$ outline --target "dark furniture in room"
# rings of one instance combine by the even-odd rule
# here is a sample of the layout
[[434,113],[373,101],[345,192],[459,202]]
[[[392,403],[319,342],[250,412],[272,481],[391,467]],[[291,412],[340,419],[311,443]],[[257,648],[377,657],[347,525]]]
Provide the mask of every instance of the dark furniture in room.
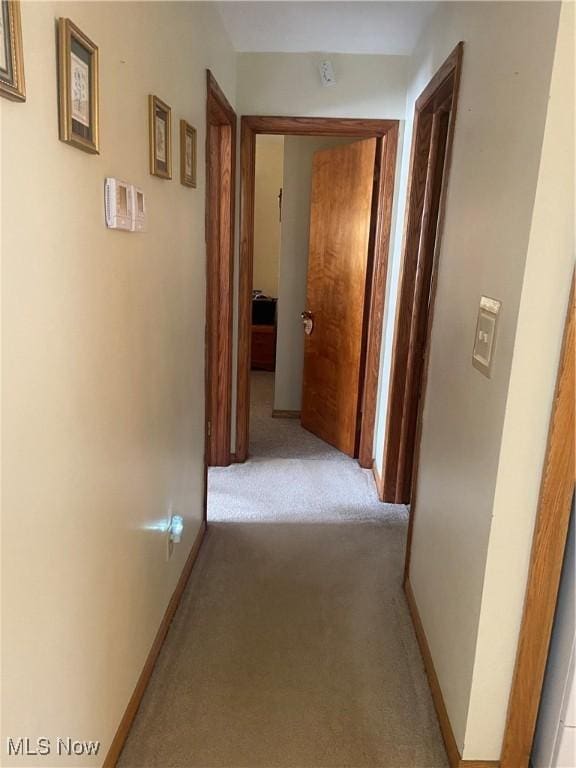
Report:
[[252,302],[251,352],[251,370],[275,371],[276,347],[276,299],[266,297],[264,298],[254,298]]

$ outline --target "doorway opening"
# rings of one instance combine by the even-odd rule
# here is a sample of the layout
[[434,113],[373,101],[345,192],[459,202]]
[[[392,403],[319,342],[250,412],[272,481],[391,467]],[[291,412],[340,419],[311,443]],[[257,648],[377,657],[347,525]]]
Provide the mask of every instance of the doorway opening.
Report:
[[[282,221],[282,209],[285,166],[284,136],[257,136],[255,160],[254,243],[254,264],[253,269],[250,366],[251,392],[250,415],[251,455],[278,455],[278,440],[273,439],[274,427],[284,425],[272,422],[272,417],[278,415],[285,418],[297,414],[296,409],[300,407],[297,398],[288,396],[288,404],[283,400],[285,411],[281,414],[275,414],[276,400],[280,395],[276,387],[279,377],[285,386],[291,386],[284,371],[284,353],[296,341],[294,323],[290,325],[288,336],[285,332],[286,310],[291,302],[291,293],[281,272],[285,257],[282,253],[282,240],[285,233]],[[280,305],[285,310],[280,318],[279,298],[282,293]],[[298,281],[298,275],[293,274],[292,279]],[[288,407],[292,408],[293,413],[288,413]]]
[[[351,456],[357,455],[357,417],[361,387],[361,358],[366,343],[364,303],[371,246],[370,239],[376,139],[362,140],[355,137],[291,136],[260,134],[256,138],[255,167],[254,240],[250,376],[251,385],[249,453],[252,458],[296,454],[299,443],[304,454],[322,453],[321,441]],[[314,309],[313,320],[301,316]],[[346,335],[348,347],[341,342]],[[343,419],[348,409],[348,423]]]
[[[241,132],[241,217],[239,296],[239,328],[236,427],[236,461],[243,462],[249,455],[251,371],[254,357],[258,358],[265,334],[254,329],[253,316],[255,303],[252,291],[261,287],[254,284],[256,161],[256,139],[258,135],[345,138],[359,148],[338,157],[329,153],[318,161],[327,170],[322,183],[322,169],[318,168],[318,185],[323,183],[328,196],[335,176],[330,177],[330,166],[341,172],[350,160],[351,175],[371,162],[369,189],[365,185],[362,205],[368,204],[364,249],[368,257],[363,268],[351,281],[361,281],[361,299],[350,310],[350,318],[346,318],[347,301],[359,295],[351,291],[332,298],[332,305],[321,301],[335,292],[316,290],[316,307],[305,306],[303,321],[311,326],[305,344],[303,382],[302,423],[334,446],[341,447],[336,434],[322,434],[322,415],[328,424],[330,413],[321,411],[327,400],[333,403],[332,414],[340,414],[338,404],[354,402],[348,415],[347,440],[342,442],[348,454],[357,457],[362,467],[371,468],[373,461],[373,442],[380,349],[398,129],[398,121],[325,118],[243,117]],[[333,376],[339,387],[314,400],[314,340],[325,350],[329,341],[346,335],[347,325],[354,313],[359,327],[349,334],[355,345],[351,359],[358,373],[347,393],[343,391],[348,383],[346,375]],[[328,221],[334,197],[321,209],[323,197],[321,189],[311,209],[311,254],[314,250],[312,241],[315,231],[322,240],[319,249],[330,248],[329,238],[333,228],[330,222],[322,234],[322,221]],[[308,274],[308,303],[314,294],[311,285],[325,286],[331,275],[312,277],[314,264]],[[297,408],[277,407],[276,416],[300,415]],[[332,323],[334,332],[330,338],[330,328],[321,333],[321,317]],[[333,323],[337,315],[341,324],[337,330]],[[346,345],[340,344],[339,355]],[[353,183],[347,190],[356,189]]]
[[[450,161],[463,49],[461,42],[440,68],[416,101],[415,110],[402,268],[398,298],[387,411],[386,433],[380,495],[384,502],[408,504],[413,503],[419,434],[427,366],[427,359],[432,320],[444,204]],[[409,539],[407,555],[409,561]]]

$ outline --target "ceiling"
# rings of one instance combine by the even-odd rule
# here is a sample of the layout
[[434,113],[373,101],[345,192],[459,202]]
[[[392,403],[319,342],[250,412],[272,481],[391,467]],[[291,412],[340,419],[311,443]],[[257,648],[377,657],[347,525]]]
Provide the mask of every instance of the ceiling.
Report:
[[345,2],[295,0],[291,2],[241,1],[218,2],[217,6],[233,46],[238,52],[321,52],[367,54],[410,55],[427,20],[435,9],[436,2]]

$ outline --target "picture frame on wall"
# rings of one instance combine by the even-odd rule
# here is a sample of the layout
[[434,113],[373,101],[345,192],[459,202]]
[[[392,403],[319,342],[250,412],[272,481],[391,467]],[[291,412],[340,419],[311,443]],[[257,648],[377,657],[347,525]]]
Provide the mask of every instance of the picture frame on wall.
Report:
[[180,120],[180,176],[181,184],[190,187],[195,188],[197,184],[196,177],[196,129],[185,120]]
[[58,76],[59,98],[59,130],[60,140],[86,152],[95,154],[99,154],[99,71],[98,48],[69,18],[59,18],[58,23]]
[[17,101],[25,101],[26,96],[25,91],[23,50],[21,23],[20,5],[19,0],[0,0],[0,96]]
[[171,108],[155,95],[149,95],[149,132],[150,154],[150,174],[165,179],[172,179],[172,127]]

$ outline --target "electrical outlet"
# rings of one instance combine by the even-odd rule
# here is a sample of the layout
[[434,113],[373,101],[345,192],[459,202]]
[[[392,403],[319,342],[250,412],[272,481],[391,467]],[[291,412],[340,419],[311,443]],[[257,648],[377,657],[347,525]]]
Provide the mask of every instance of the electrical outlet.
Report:
[[172,556],[174,548],[174,543],[171,536],[173,519],[174,517],[174,510],[173,505],[171,502],[168,509],[168,517],[166,526],[164,534],[165,540],[166,561],[170,560]]

